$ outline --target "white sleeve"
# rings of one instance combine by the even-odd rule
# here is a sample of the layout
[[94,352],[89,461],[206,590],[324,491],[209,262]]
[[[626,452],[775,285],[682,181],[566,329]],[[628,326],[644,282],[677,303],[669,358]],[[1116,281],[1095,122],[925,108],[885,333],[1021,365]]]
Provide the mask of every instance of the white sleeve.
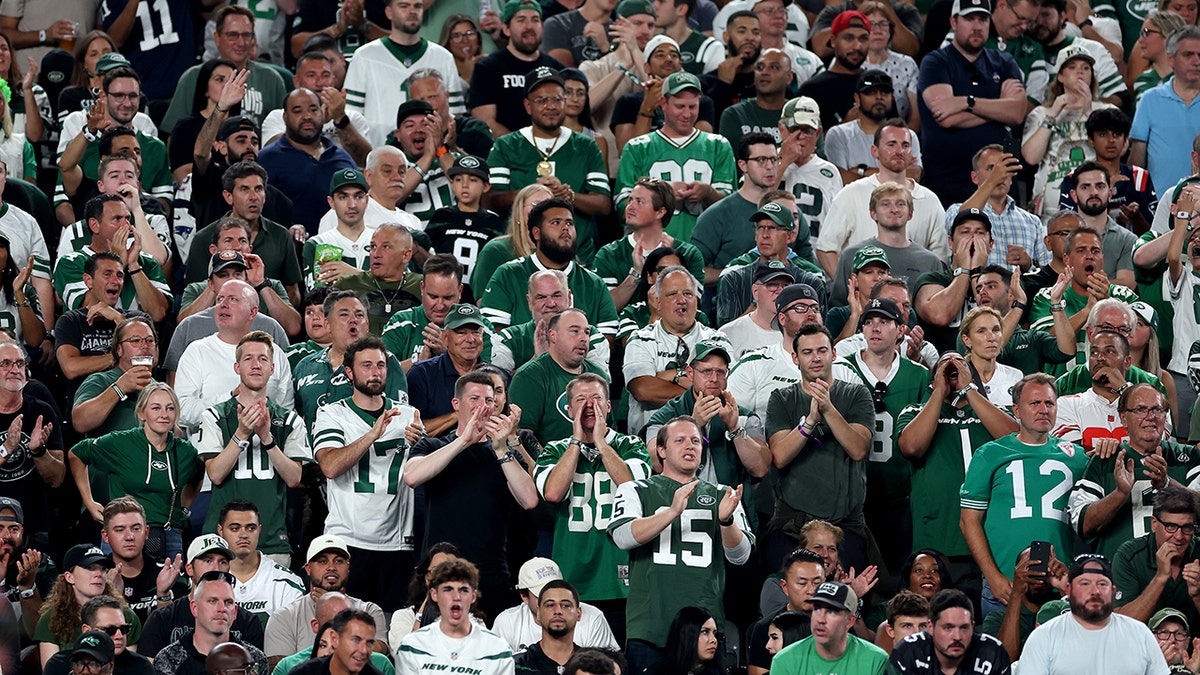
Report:
[[514,371],[515,362],[511,351],[497,333],[497,339],[492,341],[492,354],[491,363],[510,372]]
[[286,457],[302,463],[309,463],[313,461],[312,453],[305,424],[299,414],[292,412],[288,420],[291,428],[287,439],[282,449]]
[[213,458],[223,450],[222,435],[218,426],[218,416],[215,408],[210,407],[202,413],[198,432],[189,439],[194,445],[201,460],[205,460]]
[[604,614],[594,606],[583,603],[583,613],[584,619],[580,621],[587,626],[581,642],[585,647],[619,650],[620,646],[617,642]]
[[834,198],[821,224],[820,230],[813,248],[818,251],[839,252],[845,248],[846,243],[846,234],[851,228],[850,221],[854,215],[846,212],[855,205],[853,198],[842,189]]
[[182,426],[194,428],[200,424],[204,411],[217,402],[216,400],[207,400],[212,397],[204,389],[205,374],[212,364],[205,365],[204,343],[197,342],[187,347],[180,358],[176,373],[174,389],[180,403],[179,422]]
[[[610,521],[609,535],[613,542],[623,550],[632,550],[639,545],[632,535],[632,523],[642,516],[642,510],[641,501],[637,493],[636,481],[628,481],[617,486],[614,499],[612,517]],[[624,521],[614,527],[611,523],[619,520]]]
[[624,375],[627,383],[640,376],[655,376],[658,372],[656,356],[656,342],[652,337],[648,339],[641,339],[636,333],[627,345],[623,369]]
[[262,122],[261,137],[264,143],[286,132],[283,120],[282,109],[276,109],[268,113]]
[[1049,623],[1037,627],[1030,634],[1020,655],[1019,669],[1015,671],[1022,675],[1050,675],[1050,658],[1051,640],[1050,631],[1055,627]]
[[415,634],[410,633],[396,650],[395,665],[396,675],[420,675],[420,665],[414,653],[404,651],[403,648],[406,644],[413,641]]

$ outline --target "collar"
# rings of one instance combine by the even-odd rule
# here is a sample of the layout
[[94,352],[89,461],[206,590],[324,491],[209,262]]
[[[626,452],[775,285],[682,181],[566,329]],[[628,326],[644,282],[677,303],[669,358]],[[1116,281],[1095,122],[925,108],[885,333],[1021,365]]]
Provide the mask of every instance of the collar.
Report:
[[898,372],[900,365],[901,355],[897,352],[887,375],[881,380],[875,376],[873,372],[867,364],[862,360],[862,350],[853,352],[852,356],[859,369],[868,385],[873,387],[880,381],[890,384]]
[[[569,128],[561,125],[558,137],[553,141],[554,145],[549,156],[553,156],[565,146],[565,142],[570,136],[572,132]],[[533,133],[533,126],[528,126],[519,130],[519,133],[536,149],[539,147]]]
[[[535,252],[528,256],[534,266],[540,271],[546,271],[552,269],[543,265]],[[569,276],[573,272],[574,266],[574,261],[572,261],[563,269],[561,271]]]

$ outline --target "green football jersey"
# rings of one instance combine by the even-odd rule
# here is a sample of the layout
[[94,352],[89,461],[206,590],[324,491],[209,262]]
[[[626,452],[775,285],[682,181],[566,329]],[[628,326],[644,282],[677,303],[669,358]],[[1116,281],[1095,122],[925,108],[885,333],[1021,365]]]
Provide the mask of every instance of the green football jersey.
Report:
[[[251,448],[241,452],[234,467],[221,483],[214,482],[211,490],[212,501],[203,526],[203,533],[216,532],[219,514],[225,504],[235,499],[245,499],[259,506],[261,518],[259,548],[264,554],[291,552],[286,525],[287,486],[273,466],[266,450],[262,449],[258,437],[253,435]],[[238,427],[237,412],[239,404],[234,397],[205,410],[197,435],[192,440],[202,461],[215,458],[226,446]],[[297,414],[268,401],[273,441],[292,459],[305,464],[312,461],[305,426]]]
[[[519,367],[513,375],[509,388],[510,402],[521,408],[521,427],[532,431],[539,441],[545,444],[557,439],[568,438],[573,434],[573,421],[567,414],[568,403],[565,386],[578,375],[568,372],[560,367],[547,352]],[[586,358],[583,362],[584,371],[598,374],[609,380],[609,374]]]
[[321,345],[310,339],[303,342],[295,343],[286,348],[285,351],[291,368],[294,373],[301,360],[312,354],[325,349],[328,345]]
[[[959,497],[957,490],[961,485],[967,469],[971,465],[975,449],[993,440],[991,435],[971,407],[957,408],[945,402],[940,412],[938,426],[925,455],[918,459],[912,459],[911,502],[913,530],[913,549],[934,548],[949,556],[969,555],[970,553],[959,526]],[[913,420],[923,406],[911,405],[902,411],[896,422],[896,438]]]
[[899,355],[894,361],[892,369],[884,380],[877,379],[867,366],[862,363],[859,352],[844,358],[838,358],[833,365],[833,378],[862,385],[872,390],[873,399],[879,398],[878,392],[882,384],[883,391],[882,400],[884,409],[881,413],[877,403],[872,442],[868,456],[867,473],[867,504],[895,504],[910,495],[911,488],[912,464],[895,449],[896,419],[907,406],[923,404],[929,394],[930,373],[925,367]]
[[[537,326],[532,320],[522,324],[510,326],[497,334],[497,338],[510,353],[514,364],[514,369],[530,361],[535,357],[534,332]],[[596,353],[597,347],[608,339],[594,326],[589,324],[589,357]],[[490,361],[490,357],[484,355],[483,360]]]
[[[592,459],[581,453],[574,473],[569,495],[562,501],[552,506],[556,515],[552,557],[561,567],[564,578],[575,580],[580,597],[584,601],[622,599],[628,596],[628,576],[629,554],[614,545],[607,535],[607,528],[611,519],[616,487],[598,454]],[[635,480],[644,480],[650,476],[650,459],[644,442],[637,437],[618,433],[610,429],[606,436],[607,442],[626,464]],[[537,459],[534,477],[539,493],[544,497],[547,478],[569,448],[568,438],[547,444]]]
[[[423,332],[429,321],[422,304],[397,312],[391,316],[384,328],[381,337],[388,351],[402,361],[418,356],[424,347]],[[493,332],[489,323],[484,325],[482,361],[491,361],[491,343]]]
[[[681,515],[651,541],[630,550],[630,585],[626,613],[628,638],[643,640],[661,648],[665,645],[669,626],[677,612],[684,606],[699,606],[712,613],[718,626],[724,625],[723,599],[725,583],[725,553],[720,530],[718,508],[727,488],[700,480]],[[625,482],[618,487],[608,530],[610,537],[619,529],[638,519],[668,508],[681,484],[660,474],[645,480]],[[753,538],[743,509],[739,504],[734,513],[735,523],[753,545]]]
[[[482,313],[493,325],[501,329],[530,321],[533,317],[529,309],[527,299],[529,278],[536,272],[548,269],[542,265],[535,253],[506,263],[498,268],[487,285],[479,304]],[[615,335],[618,323],[617,313],[610,294],[600,277],[577,263],[572,262],[562,271],[568,276],[568,285],[573,295],[573,306],[585,312],[591,324],[596,326],[604,335]]]
[[[293,378],[295,385],[295,402],[296,408],[303,418],[311,434],[317,411],[321,406],[350,397],[353,391],[353,387],[343,369],[333,372],[326,348],[316,352],[302,359],[293,371]],[[383,394],[390,399],[407,405],[408,401],[406,376],[395,355],[388,353],[388,377]]]
[[1021,442],[1014,433],[978,447],[960,489],[961,509],[985,511],[984,528],[995,564],[1005,576],[1012,577],[1017,556],[1035,539],[1050,542],[1059,560],[1070,560],[1073,554],[1073,538],[1068,511],[1069,492],[1078,478],[1082,476],[1088,460],[1081,447],[1052,436],[1043,445],[1032,445]]
[[1092,7],[1093,11],[1098,15],[1117,19],[1121,28],[1123,48],[1127,59],[1130,55],[1138,39],[1145,20],[1150,12],[1158,10],[1160,4],[1154,0],[1128,0],[1123,2],[1119,0],[1099,0]]
[[[630,235],[604,245],[597,253],[592,265],[593,271],[600,276],[608,289],[613,289],[625,280],[633,264],[633,246]],[[684,265],[693,275],[702,287],[704,280],[704,259],[699,249],[686,241],[676,240],[672,246],[682,260]]]
[[[1111,560],[1119,547],[1126,541],[1150,533],[1150,521],[1155,491],[1144,474],[1145,466],[1144,456],[1130,448],[1127,441],[1121,444],[1120,449],[1125,451],[1127,460],[1133,460],[1135,481],[1129,497],[1099,534],[1086,540],[1096,552],[1105,555]],[[1116,490],[1116,481],[1113,475],[1117,454],[1105,459],[1092,456],[1070,495],[1070,511],[1073,524],[1081,536],[1087,510],[1096,502]],[[1193,446],[1180,444],[1172,440],[1165,440],[1159,443],[1168,466],[1168,476],[1183,485],[1194,488],[1194,483],[1200,475],[1200,455]]]
[[[96,252],[89,246],[80,251],[71,253],[58,259],[54,269],[53,282],[55,292],[62,301],[65,310],[80,308],[88,290],[83,281],[84,268],[87,261]],[[157,290],[172,300],[172,294],[161,268],[155,259],[147,254],[143,253],[139,257],[139,262],[146,277]],[[142,309],[137,300],[137,290],[133,281],[127,276],[117,307],[126,310],[138,310]]]
[[[1053,319],[1050,309],[1050,288],[1043,288],[1035,295],[1030,308],[1030,326],[1032,330],[1042,330],[1053,334]],[[1045,372],[1057,376],[1061,375],[1077,365],[1086,365],[1088,359],[1086,333],[1081,329],[1076,333],[1077,351],[1075,360],[1057,364],[1048,364]],[[1079,294],[1072,285],[1068,285],[1063,295],[1063,300],[1068,316],[1073,316],[1087,307],[1088,297]],[[1110,284],[1108,296],[1129,303],[1135,302],[1139,299],[1138,295],[1123,285]]]
[[[619,213],[623,213],[628,198],[636,181],[646,176],[659,178],[671,182],[697,182],[707,184],[724,196],[733,192],[736,181],[736,167],[732,149],[728,141],[718,134],[696,130],[686,139],[669,139],[660,130],[630,139],[622,152],[619,165],[615,203]],[[688,241],[702,207],[696,203],[679,203],[667,227],[667,232],[677,239]]]
[[[577,192],[611,196],[606,164],[595,140],[562,126],[558,139],[551,145],[542,138],[542,143],[549,151],[548,157],[536,147],[531,126],[504,135],[496,140],[488,157],[492,191],[515,191],[536,182],[539,175],[536,168],[542,161],[548,161],[552,170],[551,174]],[[593,218],[576,211],[575,221],[578,238],[578,258],[586,263],[591,262],[597,251],[596,226]]]

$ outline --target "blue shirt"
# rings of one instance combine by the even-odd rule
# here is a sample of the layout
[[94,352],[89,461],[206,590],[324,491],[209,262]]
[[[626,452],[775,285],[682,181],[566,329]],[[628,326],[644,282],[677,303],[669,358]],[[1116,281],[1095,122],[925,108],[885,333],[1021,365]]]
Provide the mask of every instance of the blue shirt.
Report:
[[1187,104],[1175,93],[1172,78],[1146,92],[1137,106],[1129,136],[1130,140],[1146,142],[1147,168],[1151,175],[1152,184],[1160,186],[1173,186],[1180,180],[1191,175],[1191,141],[1200,131],[1200,96]]
[[[922,95],[917,96],[921,123],[921,141],[923,155],[939,160],[925,162],[923,183],[937,194],[942,203],[962,202],[974,192],[975,186],[970,179],[972,155],[982,146],[995,143],[1016,147],[1007,126],[997,122],[990,122],[968,129],[946,129],[937,124]],[[972,64],[951,44],[928,53],[920,65],[917,88],[920,93],[933,84],[950,84],[955,96],[973,95],[978,99],[999,99],[1003,82],[1010,80],[1024,81],[1020,69],[1011,55],[985,48]]]
[[336,171],[344,169],[355,169],[356,165],[350,154],[325,138],[321,138],[326,147],[319,160],[315,159],[307,152],[293,146],[285,133],[275,142],[262,149],[258,157],[258,162],[268,173],[268,182],[293,201],[293,223],[304,225],[310,236],[317,233],[320,219],[329,209],[327,200],[331,178]]
[[446,352],[435,357],[414,364],[407,374],[409,398],[409,403],[420,411],[422,419],[430,419],[453,412],[451,401],[454,397],[454,387],[460,375]]

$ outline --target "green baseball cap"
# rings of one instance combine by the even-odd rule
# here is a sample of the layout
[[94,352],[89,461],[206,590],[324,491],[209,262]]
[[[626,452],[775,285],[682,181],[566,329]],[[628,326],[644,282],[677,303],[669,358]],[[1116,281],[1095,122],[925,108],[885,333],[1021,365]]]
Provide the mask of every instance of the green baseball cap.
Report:
[[1051,600],[1042,605],[1036,615],[1036,624],[1041,625],[1063,614],[1070,612],[1070,606],[1068,601],[1064,599]]
[[815,100],[806,96],[802,96],[787,101],[781,113],[781,120],[788,129],[795,129],[805,125],[815,130],[821,128],[820,111],[819,106]]
[[532,10],[537,12],[539,16],[542,16],[542,9],[541,5],[533,0],[511,0],[504,5],[501,15],[501,21],[506,24],[513,18],[517,12],[524,10]]
[[764,205],[749,218],[751,222],[756,223],[760,220],[764,219],[769,219],[776,224],[787,231],[791,231],[795,229],[794,215],[789,207],[778,201],[773,201]]
[[114,51],[104,54],[98,58],[95,67],[97,75],[102,74],[119,67],[132,67],[129,59],[119,52]]
[[668,75],[665,79],[662,86],[662,94],[668,96],[675,95],[687,89],[694,89],[698,92],[702,91],[701,83],[697,76],[691,73],[684,71],[680,71]]
[[694,349],[694,353],[690,361],[692,363],[704,359],[713,354],[719,354],[723,356],[728,364],[732,362],[728,348],[723,343],[715,341],[709,340],[698,342]]
[[452,305],[442,327],[446,329],[455,329],[474,325],[482,328],[486,326],[485,321],[478,307],[474,305],[463,303]]
[[1147,623],[1151,630],[1156,630],[1164,621],[1171,620],[1180,623],[1185,629],[1190,630],[1189,622],[1184,614],[1178,610],[1171,607],[1168,607],[1160,610],[1151,617]]
[[886,252],[881,247],[875,246],[865,246],[857,251],[852,259],[851,272],[857,272],[869,264],[874,263],[881,263],[890,270],[890,262]]
[[344,169],[335,172],[331,178],[329,192],[330,195],[335,194],[337,190],[347,186],[358,186],[368,192],[370,188],[364,174],[356,169]]
[[616,7],[616,15],[621,18],[626,18],[638,15],[648,15],[652,17],[657,17],[656,12],[651,2],[647,0],[622,0]]

